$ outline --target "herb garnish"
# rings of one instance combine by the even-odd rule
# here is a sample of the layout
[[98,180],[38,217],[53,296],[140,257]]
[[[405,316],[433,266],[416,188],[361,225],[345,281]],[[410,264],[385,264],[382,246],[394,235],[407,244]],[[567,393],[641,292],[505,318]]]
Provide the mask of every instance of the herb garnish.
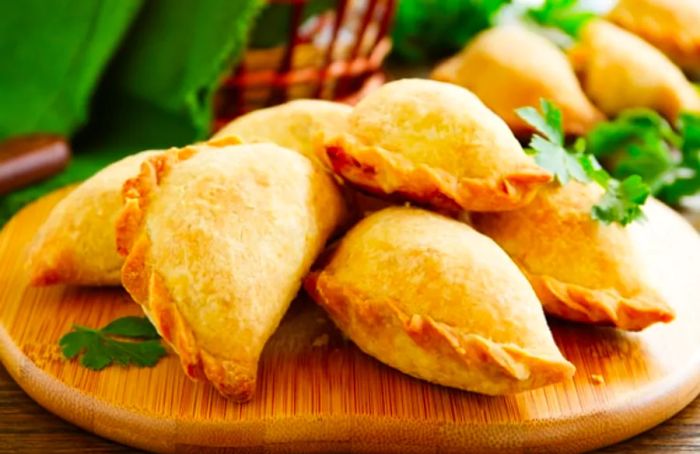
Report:
[[529,9],[526,14],[540,25],[554,27],[559,29],[573,37],[577,37],[582,27],[591,19],[597,17],[595,13],[582,9],[578,0],[545,0],[543,4],[538,7]]
[[516,112],[522,119],[534,128],[536,132],[531,139],[527,152],[533,155],[537,164],[553,173],[557,182],[563,185],[573,180],[585,183],[595,182],[605,189],[605,193],[598,204],[593,207],[591,214],[593,218],[608,224],[615,222],[624,226],[636,220],[644,217],[642,206],[650,193],[650,189],[639,175],[630,175],[621,182],[610,176],[600,165],[594,155],[589,152],[585,140],[580,138],[570,147],[566,147],[562,113],[550,100],[541,99],[540,104],[541,112],[532,107],[519,108]]
[[[114,363],[124,366],[133,365],[140,367],[149,367],[155,365],[167,352],[161,344],[159,335],[147,318],[142,317],[129,316],[117,319],[100,329],[95,329],[74,324],[72,331],[66,334],[58,341],[65,358],[72,359],[82,353],[80,363],[87,368],[94,370],[100,370]],[[128,338],[133,340],[118,340],[118,338]]]
[[679,204],[682,198],[700,192],[700,115],[686,112],[681,114],[675,129],[663,118],[655,112],[647,109],[632,109],[623,113],[614,120],[600,124],[587,135],[588,150],[599,158],[603,160],[616,178],[624,178],[631,175],[638,175],[650,186],[652,193],[662,200],[673,205]]

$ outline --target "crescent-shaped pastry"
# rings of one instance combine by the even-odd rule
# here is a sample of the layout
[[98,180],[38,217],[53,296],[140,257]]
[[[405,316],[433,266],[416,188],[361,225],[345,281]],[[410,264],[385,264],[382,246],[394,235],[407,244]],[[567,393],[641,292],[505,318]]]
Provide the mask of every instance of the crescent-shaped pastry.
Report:
[[355,106],[349,118],[346,132],[325,141],[323,159],[334,172],[355,186],[380,195],[397,197],[449,211],[469,210],[482,211],[496,211],[513,209],[528,203],[539,187],[551,180],[551,175],[526,155],[506,124],[469,91],[455,85],[431,80],[405,79],[386,84],[368,95]]
[[222,138],[230,136],[237,136],[245,142],[272,142],[284,147],[297,151],[316,162],[318,158],[315,149],[319,146],[320,134],[336,134],[343,130],[348,117],[352,109],[349,105],[321,100],[294,100],[278,106],[257,110],[239,117],[228,124],[214,135],[214,139]]
[[610,20],[646,40],[662,51],[680,67],[692,74],[700,77],[700,1],[694,0],[619,0],[608,16]]
[[75,285],[119,285],[121,267],[124,259],[116,252],[114,228],[117,216],[122,206],[121,188],[127,179],[136,175],[142,162],[157,152],[148,151],[129,156],[106,167],[82,183],[56,205],[38,232],[30,247],[27,265],[32,285],[70,284]]
[[151,158],[144,163],[138,177],[128,180],[124,187],[125,205],[117,224],[117,242],[120,252],[127,255],[122,272],[123,285],[141,306],[158,331],[177,353],[188,377],[208,379],[224,396],[239,401],[248,400],[254,392],[258,360],[261,352],[298,290],[302,279],[331,234],[344,218],[344,202],[334,181],[326,171],[298,153],[272,144],[225,145],[225,141],[217,141],[172,151]]
[[365,352],[381,361],[410,375],[438,384],[491,395],[514,393],[565,380],[573,375],[574,367],[562,357],[552,337],[540,305],[532,289],[517,267],[493,241],[467,225],[443,216],[416,208],[392,207],[375,213],[361,221],[345,236],[323,269],[310,274],[304,285],[317,303],[326,309],[339,328]]
[[598,185],[570,182],[564,186],[545,187],[531,204],[519,210],[506,213],[474,213],[471,219],[475,228],[494,239],[520,267],[537,293],[547,313],[566,319],[586,323],[612,326],[633,331],[640,330],[656,322],[670,322],[674,317],[674,312],[660,295],[649,286],[628,230],[616,224],[606,225],[591,218],[591,209],[600,198],[602,190]]
[[523,136],[533,132],[532,128],[516,115],[516,109],[526,106],[538,106],[541,98],[552,100],[563,112],[565,133],[583,135],[605,117],[587,99],[565,54],[545,38],[520,26],[510,25],[492,28],[481,33],[458,54],[439,65],[432,73],[431,78],[463,86],[472,91],[492,110],[502,118],[516,135]]
[[658,111],[672,121],[676,119],[681,111],[700,111],[700,95],[680,70],[664,54],[642,39],[604,20],[592,20],[583,27],[580,42],[570,50],[570,57],[574,66],[581,77],[584,90],[591,100],[607,115],[614,116],[629,108],[649,108]]

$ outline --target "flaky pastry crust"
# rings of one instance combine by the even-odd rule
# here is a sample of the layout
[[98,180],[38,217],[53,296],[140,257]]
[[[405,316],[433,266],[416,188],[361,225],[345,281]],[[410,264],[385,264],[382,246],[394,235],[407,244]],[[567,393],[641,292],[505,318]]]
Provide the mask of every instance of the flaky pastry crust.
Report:
[[407,200],[445,210],[501,211],[513,209],[528,203],[540,187],[551,180],[551,175],[535,164],[524,152],[505,124],[466,89],[449,84],[434,81],[406,79],[387,84],[366,97],[352,110],[345,133],[326,137],[321,152],[323,161],[337,174],[354,186],[378,195],[399,196]]
[[607,225],[594,220],[590,216],[591,208],[599,199],[602,190],[594,184],[586,185],[571,181],[565,187],[547,187],[528,207],[508,213],[480,213],[472,215],[472,222],[478,230],[494,239],[517,263],[532,285],[548,314],[574,321],[637,331],[657,322],[668,322],[674,319],[674,311],[659,293],[650,286],[627,229],[615,224]]
[[527,138],[534,130],[517,115],[516,109],[526,106],[538,106],[541,99],[550,99],[563,111],[564,131],[569,134],[584,135],[597,123],[605,118],[587,99],[565,54],[545,38],[520,26],[506,25],[492,28],[481,33],[458,54],[438,65],[431,74],[431,78],[463,86],[478,96],[484,103],[504,120],[515,134]]
[[184,371],[192,379],[207,379],[225,397],[238,401],[248,401],[254,394],[258,360],[264,344],[274,331],[297,291],[304,275],[332,232],[345,217],[345,208],[338,189],[328,175],[296,152],[270,144],[232,146],[238,139],[225,138],[194,146],[173,150],[151,158],[143,164],[139,175],[124,184],[124,208],[117,223],[117,248],[126,258],[122,271],[122,283],[152,321],[162,336],[179,355]]
[[125,158],[106,167],[79,185],[55,206],[33,240],[28,253],[27,267],[32,285],[41,286],[56,284],[107,286],[120,284],[120,270],[124,260],[115,250],[114,225],[122,205],[121,188],[125,181],[138,173],[140,164],[157,151],[145,151]]
[[348,105],[324,100],[305,99],[292,101],[276,106],[257,110],[241,116],[235,119],[225,126],[214,135],[214,139],[224,138],[232,135],[238,137],[244,142],[272,142],[299,152],[314,162],[318,160],[316,149],[319,134],[331,135],[343,130],[348,117],[352,109]]
[[378,212],[361,221],[342,241],[322,270],[312,272],[305,281],[305,287],[317,303],[326,309],[334,321],[362,350],[383,362],[410,375],[439,384],[492,395],[513,393],[561,381],[573,375],[574,367],[561,356],[552,338],[534,293],[516,267],[495,244],[466,225],[442,216],[417,209],[395,207]]
[[591,100],[607,115],[614,116],[626,109],[635,108],[647,108],[656,110],[674,122],[682,111],[700,112],[700,94],[685,77],[681,70],[677,67],[661,52],[641,38],[602,19],[591,21],[584,26],[579,43],[569,50],[569,57],[581,78],[584,90]]

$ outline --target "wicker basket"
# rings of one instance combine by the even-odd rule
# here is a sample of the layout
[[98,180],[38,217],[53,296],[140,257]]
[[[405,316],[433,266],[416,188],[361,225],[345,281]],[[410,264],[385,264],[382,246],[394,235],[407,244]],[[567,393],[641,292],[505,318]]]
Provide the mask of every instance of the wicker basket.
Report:
[[309,0],[270,0],[270,3],[289,8],[289,34],[283,46],[261,49],[251,48],[247,50],[241,62],[223,82],[216,96],[215,107],[216,129],[236,117],[252,110],[277,104],[293,99],[304,98],[314,98],[334,100],[352,103],[364,93],[384,82],[384,75],[380,67],[391,47],[388,31],[394,12],[396,0],[337,0],[335,7],[303,20],[304,8],[308,6]]

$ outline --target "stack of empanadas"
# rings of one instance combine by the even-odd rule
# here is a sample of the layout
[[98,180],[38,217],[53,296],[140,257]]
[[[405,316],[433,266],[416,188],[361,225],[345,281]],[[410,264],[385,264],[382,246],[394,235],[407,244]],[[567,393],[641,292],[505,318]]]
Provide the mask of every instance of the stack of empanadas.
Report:
[[[120,281],[180,357],[187,376],[209,380],[225,397],[247,401],[254,391],[259,355],[305,278],[305,287],[336,323],[362,350],[400,371],[439,384],[492,395],[517,392],[565,380],[573,374],[575,368],[558,352],[543,312],[574,321],[637,330],[655,322],[672,320],[673,311],[646,282],[625,229],[596,223],[588,214],[598,192],[597,187],[571,183],[561,187],[525,153],[505,123],[467,89],[442,82],[412,79],[388,83],[351,108],[320,101],[295,102],[250,114],[234,121],[209,142],[163,152],[147,152],[113,165],[81,185],[53,211],[33,246],[32,274],[36,283],[112,284],[118,282],[116,268],[121,267]],[[352,227],[316,269],[306,275],[328,240],[348,219],[347,198],[343,196],[342,183],[382,199],[366,211],[376,211]],[[105,257],[108,267],[90,259],[74,239],[91,235],[100,240],[90,241],[90,255]],[[62,273],[62,264],[73,254],[81,272]],[[448,216],[460,215],[471,210],[475,228]],[[428,208],[382,207],[396,202]],[[48,256],[51,267],[37,259]]]

